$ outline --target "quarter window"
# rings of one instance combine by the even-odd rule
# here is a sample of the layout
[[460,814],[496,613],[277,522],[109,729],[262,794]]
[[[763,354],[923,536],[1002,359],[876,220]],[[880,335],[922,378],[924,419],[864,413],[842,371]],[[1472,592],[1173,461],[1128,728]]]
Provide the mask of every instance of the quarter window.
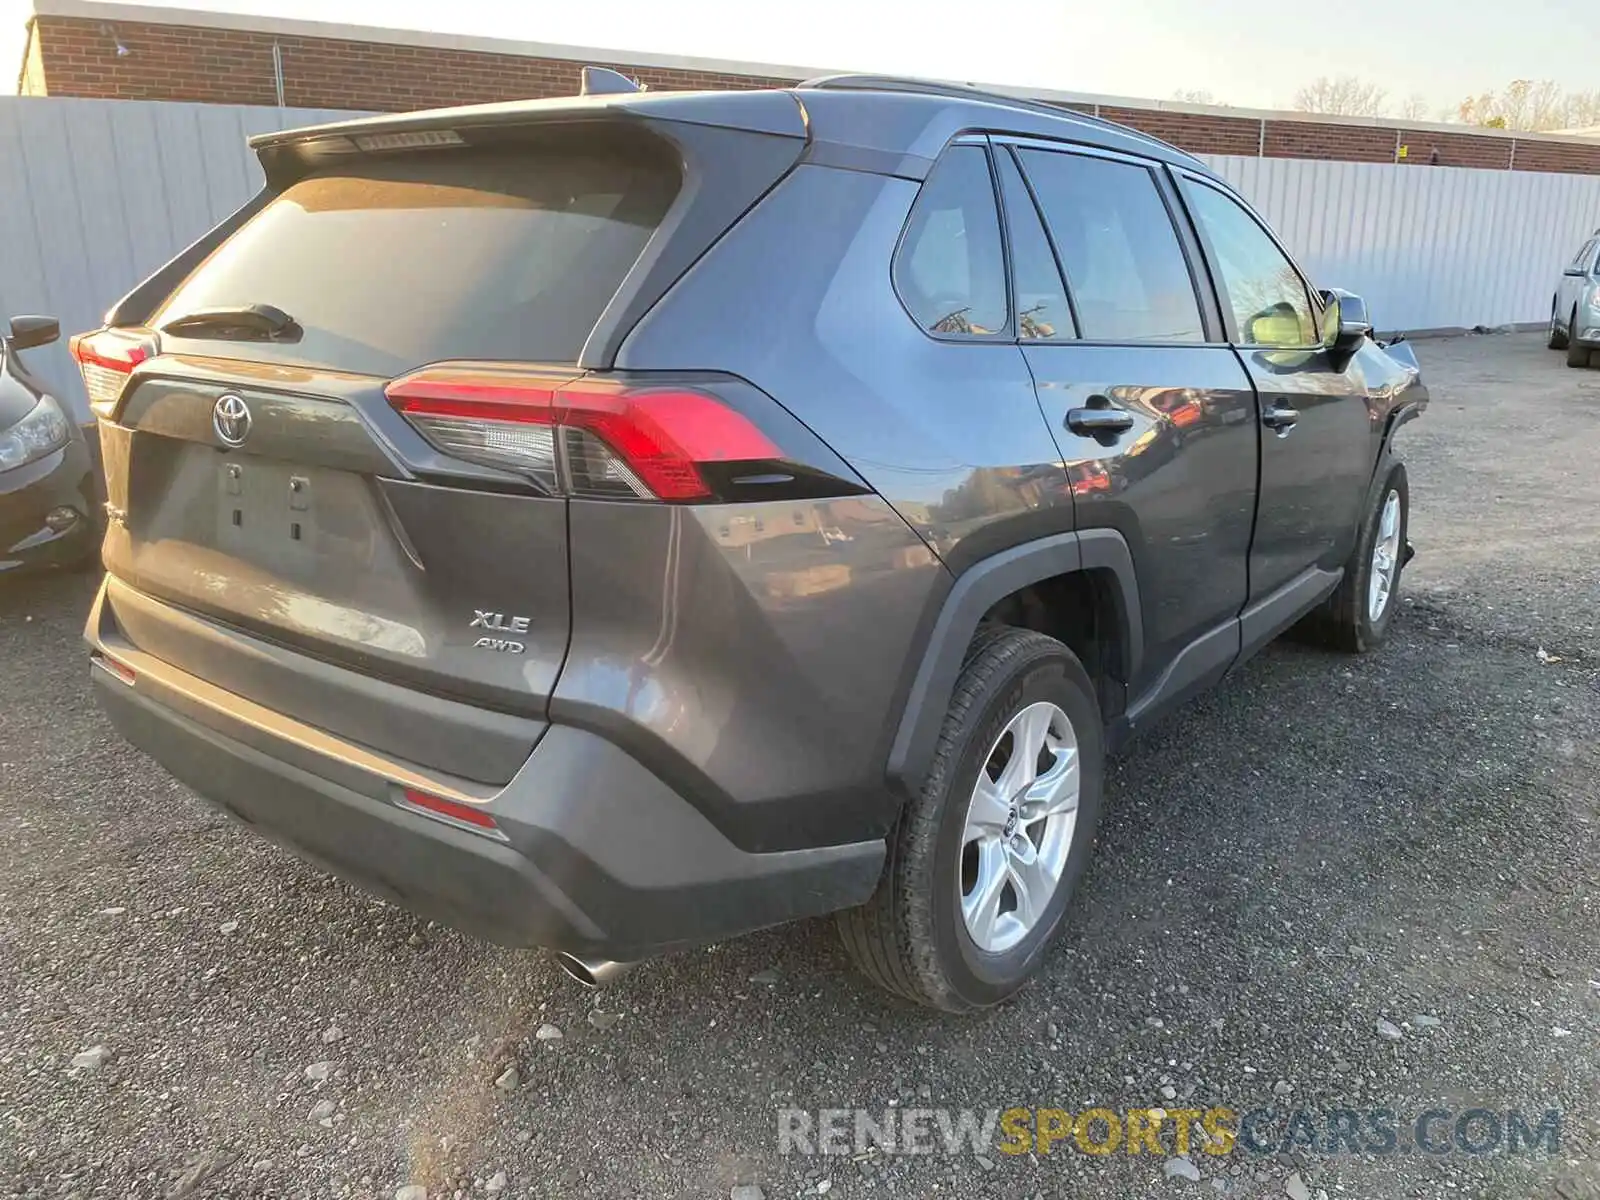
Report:
[[1061,152],[1029,149],[1021,151],[1022,165],[1034,189],[1059,258],[1075,308],[1082,338],[1107,341],[1204,341],[1203,326],[1190,272],[1167,209],[1149,169],[1135,164]]
[[993,335],[1004,331],[1007,324],[1007,299],[998,214],[987,152],[981,146],[956,146],[947,151],[931,171],[914,206],[909,226],[892,270],[895,284],[906,307],[925,330],[936,335]]
[[1237,339],[1244,344],[1287,347],[1311,347],[1321,343],[1306,285],[1296,269],[1262,227],[1239,203],[1216,189],[1195,183],[1186,190],[1194,215],[1209,241],[1236,324]]

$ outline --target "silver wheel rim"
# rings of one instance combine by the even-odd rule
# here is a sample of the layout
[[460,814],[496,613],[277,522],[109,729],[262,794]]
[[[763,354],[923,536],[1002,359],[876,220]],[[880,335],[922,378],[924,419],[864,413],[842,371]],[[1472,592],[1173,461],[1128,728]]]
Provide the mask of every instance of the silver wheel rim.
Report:
[[998,954],[1015,946],[1036,927],[1056,893],[1072,844],[1080,795],[1080,757],[1074,727],[1064,711],[1051,702],[1036,702],[1019,711],[1005,726],[982,764],[967,811],[957,869],[961,911],[969,935],[980,950]]
[[1373,551],[1369,585],[1369,620],[1374,623],[1380,619],[1389,605],[1399,561],[1400,537],[1400,498],[1397,490],[1391,490],[1385,499]]

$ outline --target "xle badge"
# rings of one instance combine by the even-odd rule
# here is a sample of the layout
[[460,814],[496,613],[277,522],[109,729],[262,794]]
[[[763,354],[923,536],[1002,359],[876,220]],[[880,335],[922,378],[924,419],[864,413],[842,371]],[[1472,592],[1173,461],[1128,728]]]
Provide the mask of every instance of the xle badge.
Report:
[[[531,624],[531,619],[523,616],[508,616],[502,613],[475,609],[469,628],[479,628],[500,633],[527,633]],[[525,646],[523,642],[500,637],[481,636],[474,643],[474,648],[480,648],[502,653],[521,654],[525,652]]]

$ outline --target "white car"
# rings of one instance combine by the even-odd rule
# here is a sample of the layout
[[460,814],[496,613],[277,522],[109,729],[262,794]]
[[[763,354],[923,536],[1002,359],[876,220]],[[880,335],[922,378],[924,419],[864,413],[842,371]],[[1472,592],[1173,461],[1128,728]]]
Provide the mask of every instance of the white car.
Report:
[[1596,230],[1565,269],[1553,299],[1548,344],[1551,349],[1566,349],[1568,366],[1579,367],[1589,366],[1593,355],[1600,350],[1600,230]]

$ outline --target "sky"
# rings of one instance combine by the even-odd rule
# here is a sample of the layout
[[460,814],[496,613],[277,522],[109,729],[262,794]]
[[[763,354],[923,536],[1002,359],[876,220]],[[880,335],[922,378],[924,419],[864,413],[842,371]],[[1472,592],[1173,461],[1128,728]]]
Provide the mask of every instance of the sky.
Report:
[[[1331,4],[1217,0],[1042,0],[1004,5],[971,0],[606,0],[583,3],[489,0],[167,0],[172,6],[833,69],[866,70],[1167,100],[1180,90],[1210,92],[1217,102],[1257,108],[1287,107],[1299,87],[1320,76],[1358,75],[1385,87],[1396,104],[1415,93],[1425,97],[1430,111],[1453,106],[1467,95],[1500,88],[1515,78],[1552,79],[1571,90],[1600,90],[1600,28],[1591,0],[1348,0]],[[30,0],[0,0],[0,91],[14,91]]]

